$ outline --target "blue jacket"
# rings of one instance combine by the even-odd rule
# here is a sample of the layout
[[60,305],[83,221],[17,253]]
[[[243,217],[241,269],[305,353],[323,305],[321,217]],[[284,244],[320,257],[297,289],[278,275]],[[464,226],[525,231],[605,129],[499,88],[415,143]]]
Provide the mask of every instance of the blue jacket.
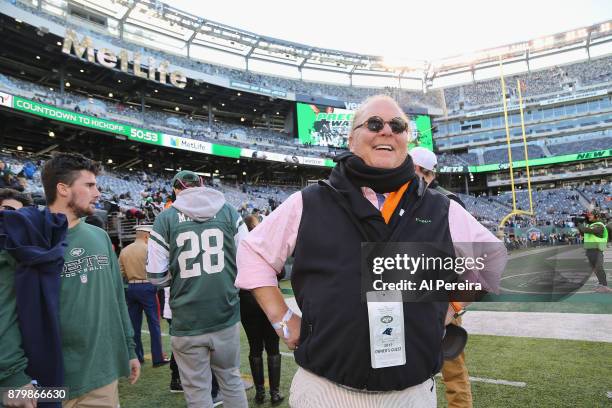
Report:
[[[33,207],[25,207],[17,211],[0,211],[0,249],[5,250],[18,262],[15,274],[15,289],[18,318],[22,339],[22,346],[28,361],[26,372],[29,376],[37,381],[40,386],[51,387],[63,386],[63,359],[61,345],[59,314],[60,276],[64,262],[64,253],[67,246],[66,238],[68,222],[64,214],[51,214],[47,207],[41,211]],[[61,406],[55,404],[49,405],[44,406]]]

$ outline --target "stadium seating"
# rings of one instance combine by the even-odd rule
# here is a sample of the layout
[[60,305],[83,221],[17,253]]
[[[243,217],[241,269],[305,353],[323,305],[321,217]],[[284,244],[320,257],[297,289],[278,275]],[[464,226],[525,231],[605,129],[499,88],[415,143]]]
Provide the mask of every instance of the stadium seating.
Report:
[[[507,147],[501,147],[501,148],[486,150],[483,155],[486,164],[505,163],[509,163]],[[541,147],[536,145],[528,144],[528,158],[533,159],[546,156],[545,155]],[[525,160],[524,148],[523,146],[511,147],[512,161]]]
[[581,191],[581,192],[589,202],[589,209],[596,208],[598,207],[603,209],[612,210],[612,182],[605,184],[593,184],[589,186],[585,186]]
[[459,166],[478,165],[478,158],[477,154],[473,153],[455,153],[451,154],[447,153],[442,153],[438,155],[438,167],[445,166]]
[[279,91],[299,93],[314,97],[321,97],[350,102],[360,102],[368,96],[382,93],[397,96],[401,100],[409,101],[412,106],[432,106],[440,108],[442,104],[441,92],[431,92],[427,93],[395,88],[372,88],[312,82],[302,80],[278,77],[215,65],[195,58],[188,58],[177,53],[161,52],[153,49],[123,41],[116,37],[89,30],[82,26],[78,26],[66,20],[45,12],[21,2],[16,2],[16,5],[32,13],[53,21],[62,26],[74,29],[79,33],[88,35],[95,39],[102,39],[121,48],[136,49],[141,52],[144,61],[149,56],[161,60],[169,60],[173,65],[216,76],[228,78]]
[[548,146],[549,151],[554,155],[560,155],[580,152],[604,149],[609,149],[612,145],[612,135],[605,137],[593,138],[586,141],[579,141],[555,144],[549,143]]
[[282,132],[254,128],[215,121],[210,124],[185,115],[174,114],[167,112],[148,110],[143,113],[131,105],[126,105],[107,100],[101,100],[66,91],[63,99],[57,90],[30,83],[0,74],[0,90],[26,97],[34,100],[98,117],[102,117],[179,136],[205,141],[280,153],[317,157],[328,157],[331,149],[325,147],[300,145],[297,140]]
[[[522,96],[527,100],[544,95],[558,94],[586,86],[599,85],[612,81],[612,57],[604,57],[600,59],[553,67],[518,75],[509,75],[505,79],[507,94],[509,98],[518,98],[518,92],[516,84],[517,79],[523,82]],[[488,104],[499,104],[501,100],[501,81],[497,78],[444,89],[444,97],[448,108],[453,111],[484,106]]]
[[[561,188],[533,191],[533,200],[536,216],[535,222],[526,218],[522,221],[516,221],[523,225],[564,225],[570,222],[572,215],[580,214],[587,210],[595,207],[612,210],[612,183],[585,185],[578,188]],[[134,209],[142,209],[143,201],[148,197],[161,197],[162,206],[171,192],[169,176],[143,171],[112,171],[107,169],[97,179],[102,196],[100,201],[113,203],[116,209],[125,214]],[[254,208],[262,210],[273,208],[282,202],[291,194],[297,191],[297,187],[222,183],[216,181],[214,186],[225,194],[227,201],[242,214],[250,213]],[[469,212],[488,228],[494,230],[504,216],[512,210],[512,195],[508,192],[497,196],[457,194],[464,202]],[[0,160],[4,161],[15,172],[20,172],[27,161],[36,161],[30,158],[18,158],[6,155],[0,155]],[[36,160],[39,164],[38,169],[26,185],[26,191],[41,196],[42,188],[40,180],[40,161]],[[527,190],[517,190],[517,209],[530,210]]]

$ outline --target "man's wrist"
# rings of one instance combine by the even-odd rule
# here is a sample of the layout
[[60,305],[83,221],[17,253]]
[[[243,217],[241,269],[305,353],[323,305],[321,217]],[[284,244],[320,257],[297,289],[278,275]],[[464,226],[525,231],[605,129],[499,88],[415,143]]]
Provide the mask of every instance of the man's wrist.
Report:
[[289,321],[293,315],[292,309],[288,308],[287,310],[280,321],[276,322],[272,322],[272,325],[274,329],[282,331],[285,338],[289,338],[290,334],[288,326]]

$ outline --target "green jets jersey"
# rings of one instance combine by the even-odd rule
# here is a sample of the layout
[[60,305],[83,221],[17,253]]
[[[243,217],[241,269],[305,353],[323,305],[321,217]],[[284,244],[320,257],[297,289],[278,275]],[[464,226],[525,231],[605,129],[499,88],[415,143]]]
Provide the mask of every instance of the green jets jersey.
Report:
[[[64,368],[65,384],[69,389],[69,399],[75,398],[95,389],[109,384],[120,377],[130,375],[129,360],[135,358],[133,332],[126,305],[123,286],[118,264],[111,242],[105,231],[82,221],[68,231],[64,266],[60,276],[61,286],[59,297],[59,315]],[[0,333],[5,333],[0,350],[0,386],[21,386],[30,381],[24,370],[28,361],[21,347],[21,334],[19,329],[13,281],[17,262],[5,251],[0,251],[0,302],[2,309],[0,316]]]
[[[180,336],[193,336],[218,331],[239,322],[239,301],[238,290],[234,285],[237,272],[236,263],[236,240],[242,221],[237,212],[226,202],[213,217],[203,221],[195,221],[172,206],[164,211],[156,218],[150,238],[148,264],[148,277],[155,284],[162,285],[170,280],[170,304],[172,315],[171,335]],[[157,266],[156,259],[162,259]]]

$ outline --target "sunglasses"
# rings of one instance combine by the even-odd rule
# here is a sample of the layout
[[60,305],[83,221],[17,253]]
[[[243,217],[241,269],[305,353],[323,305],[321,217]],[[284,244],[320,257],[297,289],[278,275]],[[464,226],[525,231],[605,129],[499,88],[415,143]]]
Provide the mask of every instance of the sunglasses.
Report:
[[389,121],[384,121],[381,117],[377,116],[372,116],[364,122],[358,126],[354,127],[354,130],[364,126],[369,130],[373,132],[379,132],[384,128],[385,124],[389,124],[391,129],[394,134],[398,134],[403,132],[408,129],[408,123],[403,119],[399,117],[395,117]]
[[14,211],[17,209],[11,206],[5,205],[4,205],[0,205],[0,210],[10,210]]

